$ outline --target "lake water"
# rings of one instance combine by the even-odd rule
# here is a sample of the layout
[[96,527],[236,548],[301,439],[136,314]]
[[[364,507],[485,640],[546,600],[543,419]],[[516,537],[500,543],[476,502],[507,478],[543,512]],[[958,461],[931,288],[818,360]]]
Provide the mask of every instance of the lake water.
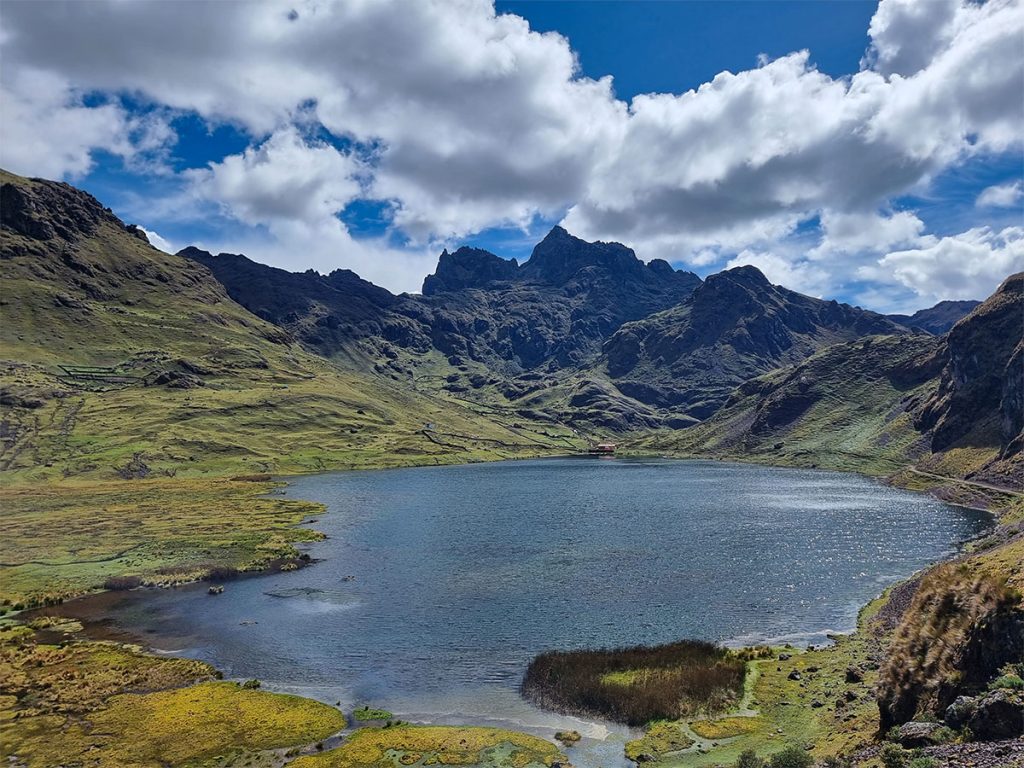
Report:
[[[117,595],[114,617],[122,627],[147,633],[157,647],[210,661],[229,677],[262,679],[265,686],[337,702],[385,707],[405,719],[435,722],[490,722],[542,732],[568,725],[600,738],[606,726],[543,713],[519,699],[516,689],[528,661],[541,650],[665,642],[687,637],[734,642],[821,643],[828,633],[851,631],[859,608],[889,584],[946,555],[989,523],[989,516],[888,487],[856,475],[711,462],[568,458],[459,466],[326,474],[293,479],[284,494],[325,503],[329,511],[314,523],[330,537],[308,549],[321,562],[300,571],[230,582],[223,596],[206,596],[204,587]],[[607,766],[621,762],[621,745],[593,760]]]

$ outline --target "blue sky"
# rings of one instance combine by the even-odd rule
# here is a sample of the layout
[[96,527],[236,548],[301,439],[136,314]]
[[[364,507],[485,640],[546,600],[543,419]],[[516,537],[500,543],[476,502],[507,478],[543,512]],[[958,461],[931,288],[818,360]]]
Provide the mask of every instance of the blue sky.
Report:
[[663,2],[459,1],[414,3],[386,0],[369,6],[299,0],[278,4],[196,3],[187,17],[174,2],[96,2],[16,4],[5,9],[1,162],[15,172],[68,179],[177,249],[189,244],[239,252],[290,269],[347,267],[393,290],[415,290],[442,248],[470,244],[521,260],[556,222],[585,238],[626,241],[643,259],[662,258],[703,275],[742,263],[756,264],[776,283],[886,311],[909,311],[945,298],[981,298],[1024,261],[1022,153],[1024,74],[1019,49],[1024,13],[1016,0],[990,0],[982,5],[951,0]]

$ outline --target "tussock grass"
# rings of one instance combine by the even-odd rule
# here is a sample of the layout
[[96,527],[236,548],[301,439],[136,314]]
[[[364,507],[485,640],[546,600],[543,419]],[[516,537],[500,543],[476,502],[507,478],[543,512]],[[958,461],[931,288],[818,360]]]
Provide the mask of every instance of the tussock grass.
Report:
[[763,721],[754,717],[727,717],[722,719],[697,721],[690,724],[691,729],[698,735],[705,739],[714,740],[731,738],[756,731],[763,726]]
[[599,716],[631,725],[641,725],[653,720],[673,720],[698,711],[716,711],[738,699],[743,689],[745,664],[725,649],[710,643],[695,641],[684,641],[660,646],[562,652],[554,651],[541,654],[530,663],[521,686],[523,695],[539,706],[558,711]]
[[887,661],[880,675],[879,692],[880,727],[882,731],[922,715],[939,715],[958,695],[979,692],[1007,663],[1017,660],[1024,651],[1021,631],[1024,627],[1024,605],[1019,592],[1008,586],[1005,579],[974,570],[963,564],[946,564],[931,569],[922,580],[904,619],[898,627],[889,648]]

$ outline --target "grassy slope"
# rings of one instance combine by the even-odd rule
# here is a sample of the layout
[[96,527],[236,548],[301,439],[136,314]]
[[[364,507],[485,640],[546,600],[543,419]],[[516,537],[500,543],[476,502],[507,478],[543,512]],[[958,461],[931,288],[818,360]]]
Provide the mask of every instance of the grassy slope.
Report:
[[[580,446],[570,429],[479,409],[439,394],[416,393],[386,378],[344,371],[300,348],[279,329],[259,319],[229,299],[204,266],[159,251],[134,236],[80,192],[3,174],[0,180],[57,197],[38,217],[58,220],[62,203],[96,214],[99,223],[90,234],[35,240],[7,228],[0,232],[4,292],[0,312],[0,369],[3,391],[0,497],[11,532],[4,540],[0,568],[5,596],[14,601],[81,591],[119,573],[152,577],[157,568],[187,574],[203,564],[251,565],[306,534],[284,530],[313,510],[276,499],[256,499],[269,485],[247,487],[211,479],[258,473],[295,473],[329,469],[461,462],[565,452]],[[62,375],[61,364],[113,366],[136,381],[128,386],[97,386]],[[154,378],[167,371],[194,375],[204,385],[183,389],[154,384]],[[139,455],[147,480],[121,480],[118,472]],[[127,530],[125,516],[139,525]]]
[[684,455],[715,455],[781,465],[819,467],[879,475],[895,473],[927,448],[914,428],[908,409],[910,404],[930,395],[938,384],[934,377],[904,376],[905,372],[935,352],[938,342],[934,337],[913,336],[909,337],[872,337],[827,348],[797,366],[780,369],[739,388],[724,409],[703,424],[680,432],[663,432],[637,441],[632,447]]
[[553,744],[533,736],[484,727],[400,726],[383,729],[361,729],[348,738],[342,746],[318,755],[301,757],[291,764],[296,768],[393,768],[397,765],[468,765],[489,768],[506,765],[516,768],[549,768],[556,763],[565,763],[564,758]]
[[[316,535],[295,525],[321,507],[264,495],[274,487],[262,474],[484,460],[562,452],[579,446],[569,429],[486,412],[440,395],[419,394],[382,377],[344,371],[309,353],[229,299],[205,268],[151,248],[78,193],[1,173],[0,181],[51,192],[96,214],[99,226],[85,236],[38,240],[0,229],[4,293],[0,303],[1,443],[0,448],[0,505],[6,530],[0,550],[0,582],[5,605],[40,603],[93,589],[112,576],[136,575],[148,583],[173,583],[198,577],[215,566],[257,569],[297,554],[291,545]],[[5,723],[0,753],[39,767],[75,759],[97,766],[216,765],[280,765],[284,747],[303,747],[344,728],[342,713],[315,702],[216,683],[191,684],[214,673],[205,665],[151,657],[117,646],[82,641],[58,647],[26,635],[26,627],[0,625],[0,717]],[[62,376],[60,364],[109,366],[137,379],[129,386],[96,385]],[[182,390],[152,383],[165,370],[197,376],[204,385]],[[145,469],[146,479],[122,479],[119,469]],[[558,754],[551,744],[530,754]],[[518,738],[494,732],[497,742]]]

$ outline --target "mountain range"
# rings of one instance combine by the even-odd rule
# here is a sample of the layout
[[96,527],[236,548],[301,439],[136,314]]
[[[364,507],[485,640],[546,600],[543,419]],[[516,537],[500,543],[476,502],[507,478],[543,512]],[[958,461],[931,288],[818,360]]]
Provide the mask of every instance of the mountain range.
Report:
[[125,224],[89,195],[64,184],[3,174],[2,193],[3,261],[6,290],[18,300],[4,306],[3,356],[24,382],[5,382],[5,405],[38,400],[27,380],[46,381],[58,364],[108,365],[155,388],[212,386],[225,375],[242,390],[268,379],[290,390],[277,404],[262,400],[269,413],[282,413],[296,378],[315,377],[333,385],[304,393],[312,417],[336,382],[344,381],[379,413],[397,398],[402,415],[367,424],[367,408],[328,408],[320,415],[351,438],[325,462],[352,453],[368,435],[403,448],[411,457],[438,447],[420,434],[423,425],[453,418],[450,434],[479,435],[499,429],[492,446],[520,444],[509,431],[533,430],[521,443],[566,448],[566,440],[617,437],[657,451],[757,457],[799,464],[891,471],[914,461],[951,476],[981,475],[995,482],[1020,481],[1023,277],[1014,275],[986,302],[945,302],[910,316],[887,316],[775,286],[754,266],[736,267],[702,279],[656,258],[646,263],[621,243],[586,242],[555,226],[523,263],[468,246],[442,255],[420,294],[395,295],[348,270],[288,272],[228,252],[214,255],[194,247],[167,255],[150,246],[140,228]]

